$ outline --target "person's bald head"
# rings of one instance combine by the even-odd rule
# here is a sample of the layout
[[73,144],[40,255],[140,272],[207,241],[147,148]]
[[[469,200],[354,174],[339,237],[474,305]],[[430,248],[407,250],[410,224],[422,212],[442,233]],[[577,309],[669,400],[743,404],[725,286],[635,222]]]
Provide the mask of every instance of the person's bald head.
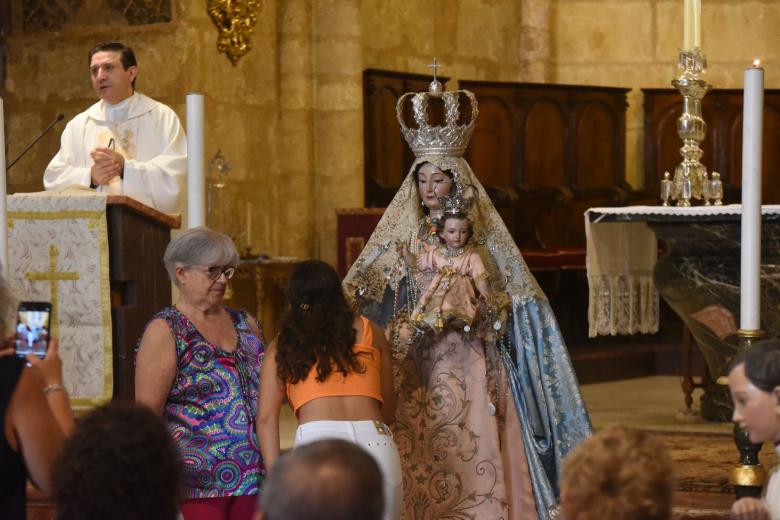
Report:
[[305,445],[286,454],[278,460],[265,483],[261,498],[261,517],[265,520],[315,520],[322,519],[337,520],[359,518],[370,520],[381,520],[383,511],[382,478],[378,465],[368,453],[354,444],[339,440],[326,440]]

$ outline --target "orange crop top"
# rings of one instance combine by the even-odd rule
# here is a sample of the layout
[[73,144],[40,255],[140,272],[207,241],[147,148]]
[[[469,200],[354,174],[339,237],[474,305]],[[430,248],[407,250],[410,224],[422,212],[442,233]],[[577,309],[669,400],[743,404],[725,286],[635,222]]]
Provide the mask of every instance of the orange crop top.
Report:
[[366,317],[360,316],[363,323],[363,334],[360,342],[354,345],[354,353],[366,353],[357,357],[366,369],[363,373],[349,372],[346,376],[338,371],[333,370],[326,380],[322,382],[317,381],[317,368],[315,363],[305,379],[294,384],[286,384],[287,396],[291,406],[296,414],[303,405],[315,399],[323,397],[352,396],[364,396],[373,398],[382,403],[380,371],[381,371],[381,353],[373,345],[373,335],[371,323]]

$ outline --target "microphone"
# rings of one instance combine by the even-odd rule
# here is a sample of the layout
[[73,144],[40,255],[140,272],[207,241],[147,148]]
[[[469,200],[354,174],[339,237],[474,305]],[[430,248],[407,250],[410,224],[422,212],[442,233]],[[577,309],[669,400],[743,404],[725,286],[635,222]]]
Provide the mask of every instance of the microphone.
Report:
[[6,168],[6,172],[7,172],[44,136],[55,124],[64,119],[64,114],[58,114],[54,120],[16,157]]

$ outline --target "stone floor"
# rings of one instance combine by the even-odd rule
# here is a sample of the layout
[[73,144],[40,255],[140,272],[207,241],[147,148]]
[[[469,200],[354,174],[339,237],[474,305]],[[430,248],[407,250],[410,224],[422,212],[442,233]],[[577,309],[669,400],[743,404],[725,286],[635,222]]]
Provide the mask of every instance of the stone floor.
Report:
[[706,422],[696,414],[696,406],[702,390],[694,390],[694,410],[688,411],[685,406],[684,395],[680,386],[679,378],[674,376],[654,376],[603,383],[581,385],[582,393],[594,427],[598,429],[616,424],[620,424],[648,430],[731,434],[732,424]]
[[[675,501],[675,518],[704,520],[729,518],[728,511],[734,500],[733,489],[729,482],[730,472],[738,457],[732,438],[732,424],[707,423],[697,415],[695,407],[701,392],[697,390],[694,394],[694,409],[690,411],[686,409],[678,378],[673,376],[654,376],[613,382],[583,385],[582,392],[595,429],[599,430],[611,425],[620,424],[653,432],[661,439],[675,462],[675,475],[677,483],[677,493]],[[765,445],[760,457],[763,465],[768,468],[775,466],[775,456],[771,446]]]
[[[701,390],[694,392],[694,410],[686,410],[678,376],[654,376],[613,382],[582,385],[582,392],[595,429],[599,430],[611,425],[620,424],[654,432],[661,438],[674,460],[678,490],[675,503],[676,518],[702,520],[728,518],[728,510],[733,500],[733,491],[728,481],[731,468],[737,460],[737,453],[731,437],[732,425],[705,422],[697,414],[695,409]],[[283,407],[281,421],[281,442],[284,449],[292,447],[297,421],[288,407]],[[774,453],[766,446],[761,456],[764,466],[774,466]]]

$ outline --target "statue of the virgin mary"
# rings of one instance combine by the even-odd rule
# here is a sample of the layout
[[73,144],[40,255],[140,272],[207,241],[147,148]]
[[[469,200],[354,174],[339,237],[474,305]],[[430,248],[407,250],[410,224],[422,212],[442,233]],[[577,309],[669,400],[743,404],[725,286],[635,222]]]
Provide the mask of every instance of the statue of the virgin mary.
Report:
[[[361,313],[385,327],[393,348],[396,383],[399,399],[397,421],[392,427],[401,454],[404,479],[404,519],[460,518],[554,518],[558,502],[558,483],[563,457],[591,433],[591,426],[561,333],[548,301],[528,269],[501,218],[463,156],[479,113],[474,95],[470,91],[445,92],[435,79],[428,92],[407,94],[398,100],[397,115],[404,136],[417,158],[367,244],[345,278],[345,289],[354,299]],[[403,251],[421,252],[427,248],[441,247],[438,226],[442,211],[440,200],[454,188],[473,197],[469,217],[474,228],[471,243],[485,263],[494,306],[503,302],[502,312],[487,312],[491,326],[422,332],[415,328],[409,314],[432,277],[403,261]],[[427,105],[434,96],[444,105],[446,125],[432,126],[427,121]],[[417,128],[405,125],[403,107],[410,97]],[[461,98],[469,101],[471,114],[468,122],[459,124]]]

